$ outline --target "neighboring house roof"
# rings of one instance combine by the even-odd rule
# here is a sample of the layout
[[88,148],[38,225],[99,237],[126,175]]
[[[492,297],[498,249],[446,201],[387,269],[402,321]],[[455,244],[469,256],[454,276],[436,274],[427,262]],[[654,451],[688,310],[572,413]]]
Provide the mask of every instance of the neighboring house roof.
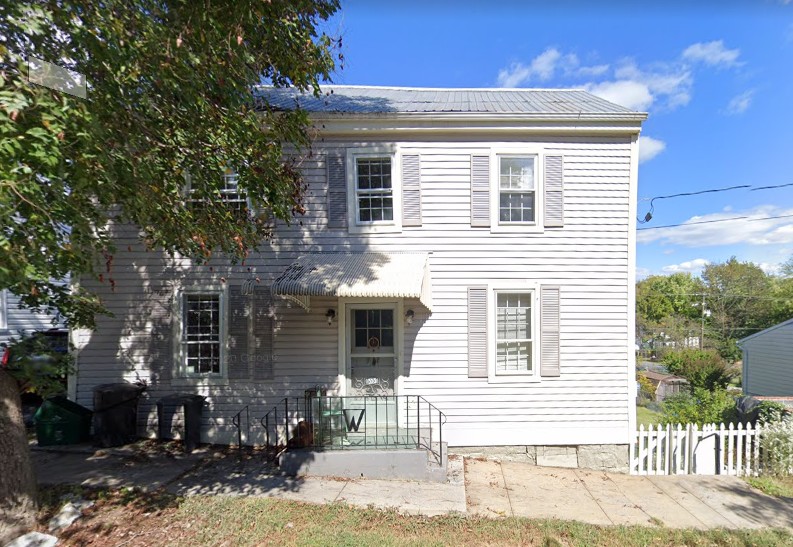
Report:
[[272,285],[273,294],[291,298],[307,309],[307,296],[398,298],[418,298],[428,309],[432,309],[430,290],[430,276],[427,253],[386,253],[367,252],[363,253],[316,253],[302,256],[292,263]]
[[784,327],[789,325],[793,325],[793,318],[768,328],[764,330],[746,337],[742,339],[738,340],[737,344],[740,345],[750,340],[775,330],[779,328]]
[[677,380],[681,380],[687,382],[685,378],[678,376],[670,374],[666,374],[650,371],[641,371],[639,372],[650,380],[661,382],[662,381]]
[[291,110],[298,106],[312,113],[341,114],[456,114],[533,115],[548,117],[568,117],[645,120],[646,114],[633,111],[579,89],[501,89],[418,88],[322,85],[322,95],[317,97],[310,93],[302,93],[294,88],[276,88],[269,86],[260,86],[256,88],[255,94],[277,110]]

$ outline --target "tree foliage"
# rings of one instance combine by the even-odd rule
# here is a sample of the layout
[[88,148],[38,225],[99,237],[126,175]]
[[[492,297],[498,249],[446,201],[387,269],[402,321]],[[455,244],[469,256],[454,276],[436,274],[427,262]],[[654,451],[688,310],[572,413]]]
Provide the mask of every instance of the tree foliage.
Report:
[[737,340],[793,317],[793,277],[779,276],[767,274],[757,265],[750,262],[741,262],[734,257],[725,262],[710,264],[703,269],[701,280],[686,273],[678,273],[666,276],[651,276],[638,282],[636,295],[637,335],[643,342],[656,341],[675,350],[684,348],[704,332],[704,348],[716,348],[722,357],[733,361],[741,358],[741,351],[737,344]]
[[701,310],[700,295],[703,290],[702,282],[688,273],[676,273],[666,276],[651,276],[637,283],[636,303],[637,325],[640,339],[645,342],[673,342],[677,345],[684,345],[686,339],[699,335]]
[[[111,226],[116,222],[136,224],[148,246],[202,260],[219,251],[240,259],[270,234],[268,220],[261,210],[287,221],[303,211],[303,184],[295,165],[284,159],[284,143],[305,150],[311,139],[306,116],[302,111],[278,112],[253,92],[256,84],[267,83],[320,93],[319,85],[334,70],[338,43],[318,27],[338,9],[338,0],[275,0],[267,2],[195,2],[188,0],[69,0],[42,0],[0,4],[0,223],[0,286],[20,295],[24,305],[58,309],[71,324],[92,326],[95,313],[103,308],[95,297],[55,281],[91,272],[103,282],[113,284]],[[88,100],[28,82],[29,55],[82,73],[88,83]],[[238,215],[219,200],[225,169],[232,168],[239,174],[239,186],[254,206]]]
[[759,266],[750,262],[740,262],[733,256],[727,262],[707,265],[702,272],[702,278],[705,283],[707,304],[711,313],[710,322],[719,342],[719,351],[726,357],[732,359],[740,359],[740,350],[733,344],[736,340],[772,325],[773,321],[769,297],[772,297],[772,280]]
[[700,425],[715,423],[729,423],[735,421],[736,417],[735,398],[730,393],[723,389],[717,389],[712,391],[702,388],[695,388],[692,393],[682,393],[668,397],[663,401],[661,424],[666,425],[687,424],[692,423]]

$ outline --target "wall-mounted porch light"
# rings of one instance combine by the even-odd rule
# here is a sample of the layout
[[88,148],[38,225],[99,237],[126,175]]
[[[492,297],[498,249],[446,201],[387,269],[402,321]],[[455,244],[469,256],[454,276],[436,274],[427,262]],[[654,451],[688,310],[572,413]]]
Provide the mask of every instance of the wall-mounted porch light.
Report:
[[332,323],[336,316],[336,312],[335,310],[331,308],[332,309],[328,309],[325,315],[327,322],[329,326],[333,324]]
[[405,320],[407,325],[411,325],[414,319],[415,314],[413,310],[411,309],[410,309],[405,312]]

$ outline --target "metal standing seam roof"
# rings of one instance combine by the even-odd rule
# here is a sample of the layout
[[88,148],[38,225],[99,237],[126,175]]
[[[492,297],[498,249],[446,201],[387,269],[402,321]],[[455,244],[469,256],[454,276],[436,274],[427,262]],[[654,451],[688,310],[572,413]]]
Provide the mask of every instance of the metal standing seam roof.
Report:
[[322,87],[322,95],[318,98],[309,93],[302,93],[294,88],[275,88],[271,86],[258,86],[253,94],[277,110],[291,110],[298,106],[311,113],[385,114],[390,113],[460,113],[557,115],[561,116],[582,115],[626,116],[644,119],[645,114],[636,112],[579,89],[457,89],[405,88],[327,85]]
[[428,310],[432,309],[430,272],[427,253],[390,253],[367,252],[363,253],[315,253],[302,256],[292,263],[272,285],[273,295],[291,297],[302,305],[308,307],[303,297],[318,296],[343,297],[392,298],[418,298]]

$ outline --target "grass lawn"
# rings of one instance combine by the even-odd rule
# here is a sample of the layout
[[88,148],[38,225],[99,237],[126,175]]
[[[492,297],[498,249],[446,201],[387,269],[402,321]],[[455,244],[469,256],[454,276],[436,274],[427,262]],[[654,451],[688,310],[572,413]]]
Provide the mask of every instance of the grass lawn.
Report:
[[[397,545],[503,545],[582,546],[665,545],[768,546],[793,543],[793,534],[780,530],[713,531],[673,530],[660,527],[601,527],[574,522],[517,518],[491,519],[456,515],[430,518],[401,515],[397,512],[351,507],[343,504],[315,505],[274,499],[221,496],[179,498],[163,494],[143,495],[122,489],[115,491],[84,491],[83,496],[96,499],[96,505],[88,510],[82,518],[59,534],[62,545],[120,545],[131,546],[188,545],[192,546],[213,545],[244,546],[265,545],[332,545],[336,546]],[[52,504],[43,506],[40,523],[42,531],[56,506]],[[49,499],[58,499],[58,492],[49,490]]]
[[637,425],[644,425],[646,429],[649,426],[654,425],[660,422],[661,417],[661,413],[657,412],[645,407],[641,406],[637,406]]
[[793,476],[782,477],[763,476],[759,477],[749,477],[745,479],[750,485],[760,490],[769,495],[777,497],[793,499]]

